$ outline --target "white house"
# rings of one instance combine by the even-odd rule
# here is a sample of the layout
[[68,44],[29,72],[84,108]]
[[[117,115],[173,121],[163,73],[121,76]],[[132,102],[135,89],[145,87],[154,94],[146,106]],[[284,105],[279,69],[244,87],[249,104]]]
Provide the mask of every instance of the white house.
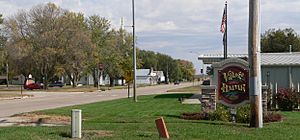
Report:
[[137,69],[136,74],[136,78],[137,82],[135,83],[140,84],[142,84],[151,85],[165,82],[165,77],[163,71],[153,71],[153,69]]

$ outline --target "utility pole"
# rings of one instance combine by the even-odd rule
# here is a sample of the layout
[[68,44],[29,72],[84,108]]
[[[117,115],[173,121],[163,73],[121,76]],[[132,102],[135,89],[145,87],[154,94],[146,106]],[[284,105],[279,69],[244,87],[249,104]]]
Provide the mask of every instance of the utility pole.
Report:
[[249,87],[251,107],[251,114],[250,127],[262,128],[263,126],[262,105],[262,101],[261,74],[261,57],[260,50],[261,52],[260,43],[260,0],[249,0],[249,39],[248,50],[249,58],[250,76]]
[[132,21],[133,19],[132,23],[133,22],[132,26],[133,32],[133,77],[134,75],[133,84],[133,91],[134,101],[137,102],[136,86],[136,53],[135,38],[135,15],[134,4],[134,0],[132,0]]
[[7,61],[6,66],[6,72],[7,76],[6,77],[6,81],[7,83],[6,82],[7,86],[6,84],[7,88],[9,85],[9,65]]

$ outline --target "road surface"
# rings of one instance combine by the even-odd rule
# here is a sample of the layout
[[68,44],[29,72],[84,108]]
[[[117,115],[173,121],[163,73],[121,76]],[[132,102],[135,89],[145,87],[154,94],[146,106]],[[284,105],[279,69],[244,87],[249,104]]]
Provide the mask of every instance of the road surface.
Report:
[[[85,92],[87,93],[81,92],[26,92],[26,94],[31,94],[35,96],[28,98],[17,99],[11,100],[0,100],[0,117],[7,117],[16,114],[41,110],[50,109],[67,106],[97,102],[118,99],[123,98],[127,98],[127,89],[117,89],[113,90],[94,92]],[[165,93],[169,90],[193,85],[190,83],[182,83],[179,85],[175,85],[171,84],[167,85],[162,85],[143,87],[137,88],[137,95],[143,95],[158,94]],[[131,92],[132,94],[132,89]]]

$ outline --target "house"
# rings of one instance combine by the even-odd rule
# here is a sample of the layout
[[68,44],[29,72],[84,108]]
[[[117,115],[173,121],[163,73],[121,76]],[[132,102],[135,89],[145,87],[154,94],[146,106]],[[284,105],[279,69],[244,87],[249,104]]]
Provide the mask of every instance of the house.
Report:
[[0,76],[0,85],[8,84],[7,83],[7,76]]
[[155,72],[156,76],[154,78],[155,82],[156,80],[158,84],[163,83],[164,83],[166,79],[164,75],[163,71],[153,71],[154,74]]
[[[136,84],[139,85],[153,85],[154,83],[154,76],[156,76],[155,72],[154,74],[153,71],[150,69],[137,69],[136,72]],[[155,83],[156,85],[156,82]]]
[[140,84],[151,85],[157,84],[165,82],[166,78],[165,77],[163,71],[153,71],[152,67],[151,69],[137,69],[136,74],[136,84]]

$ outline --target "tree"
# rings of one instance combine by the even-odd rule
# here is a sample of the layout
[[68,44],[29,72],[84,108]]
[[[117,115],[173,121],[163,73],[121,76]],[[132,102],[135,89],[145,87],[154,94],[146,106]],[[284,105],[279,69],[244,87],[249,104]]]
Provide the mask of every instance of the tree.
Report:
[[55,76],[60,75],[65,72],[69,75],[70,79],[75,82],[79,79],[79,75],[84,69],[86,61],[87,53],[90,52],[91,46],[90,40],[84,21],[83,15],[69,12],[58,7],[55,4],[49,3],[46,5],[39,5],[33,8],[28,12],[23,11],[9,18],[5,23],[6,34],[8,35],[9,41],[7,46],[8,56],[15,71],[24,75],[33,74],[37,81],[43,82],[47,89],[48,82],[52,80]]
[[143,60],[142,61],[141,63],[141,67],[146,68],[148,69],[153,68],[156,70],[157,70],[158,61],[156,53],[152,51],[141,50],[138,52],[139,56],[138,54],[139,59]]
[[[4,74],[5,72],[6,74],[6,68],[5,63],[7,62],[6,55],[7,54],[4,48],[6,43],[6,38],[3,34],[3,32],[1,29],[0,36],[0,75]],[[0,15],[0,25],[4,24],[3,23],[3,18],[1,13]]]
[[58,71],[62,68],[72,82],[75,88],[77,84],[83,74],[87,73],[88,69],[88,61],[90,56],[92,56],[92,55],[95,50],[95,46],[92,44],[91,39],[89,35],[87,27],[85,23],[83,14],[77,13],[69,12],[65,14],[65,16],[61,19],[64,20],[64,25],[67,30],[64,33],[62,40],[62,45],[64,45],[64,50],[59,54],[61,54],[63,58],[61,62],[61,65],[57,67],[56,72],[58,75]]
[[132,34],[131,34],[127,32],[121,28],[117,31],[116,36],[117,42],[116,44],[122,58],[121,64],[122,73],[121,77],[122,81],[122,85],[124,85],[123,81],[126,74],[127,72],[127,74],[132,72],[133,64],[133,56],[132,39]]
[[95,45],[96,49],[95,51],[88,61],[88,65],[90,73],[92,73],[94,81],[94,87],[97,87],[98,85],[98,81],[99,77],[98,72],[99,74],[99,70],[98,68],[99,64],[103,64],[106,68],[108,66],[104,64],[104,60],[102,58],[105,54],[101,51],[107,51],[105,50],[108,45],[110,36],[110,30],[111,26],[110,21],[104,18],[97,15],[94,15],[89,17],[86,20],[86,22],[89,32],[92,43]]
[[291,28],[287,28],[282,30],[280,29],[276,30],[274,29],[270,29],[263,34],[262,35],[261,40],[262,52],[289,52],[289,46],[292,45],[292,50],[293,52],[297,52],[300,51],[300,39],[298,34]]
[[182,73],[182,75],[181,79],[186,79],[188,81],[192,81],[195,73],[195,69],[194,68],[193,63],[185,60],[177,60],[177,62],[179,65],[180,69]]

